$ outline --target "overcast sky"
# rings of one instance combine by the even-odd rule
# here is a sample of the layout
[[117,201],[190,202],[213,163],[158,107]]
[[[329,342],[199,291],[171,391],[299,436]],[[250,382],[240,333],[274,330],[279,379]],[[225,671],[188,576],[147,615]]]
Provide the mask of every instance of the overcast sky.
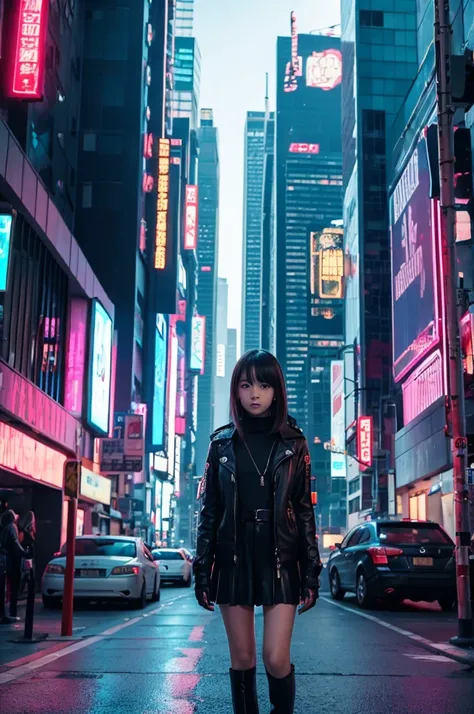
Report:
[[240,329],[241,313],[241,290],[244,130],[246,111],[264,109],[265,73],[269,71],[271,110],[275,103],[276,37],[290,34],[290,14],[293,9],[296,13],[299,33],[306,33],[338,23],[340,18],[339,0],[211,0],[195,0],[195,33],[202,55],[201,106],[214,108],[215,125],[219,128],[221,172],[219,275],[229,280],[229,326]]

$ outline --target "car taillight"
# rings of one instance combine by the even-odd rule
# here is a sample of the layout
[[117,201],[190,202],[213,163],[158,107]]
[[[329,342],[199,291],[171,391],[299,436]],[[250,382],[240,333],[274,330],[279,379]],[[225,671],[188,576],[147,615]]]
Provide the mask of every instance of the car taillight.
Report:
[[111,575],[138,575],[140,572],[140,568],[137,566],[117,566],[111,571]]
[[45,572],[49,574],[64,574],[64,567],[60,565],[56,564],[48,564],[46,567]]
[[372,547],[367,550],[372,560],[375,565],[388,565],[388,557],[395,557],[403,555],[403,550],[398,548],[382,547]]

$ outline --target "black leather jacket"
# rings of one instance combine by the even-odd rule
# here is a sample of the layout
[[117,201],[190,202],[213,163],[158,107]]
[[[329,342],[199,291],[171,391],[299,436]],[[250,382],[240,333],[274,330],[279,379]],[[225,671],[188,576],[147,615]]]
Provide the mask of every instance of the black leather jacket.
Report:
[[[310,460],[307,442],[292,418],[280,431],[282,437],[274,453],[270,470],[273,480],[274,510],[275,569],[278,578],[282,563],[291,561],[299,563],[303,587],[319,589],[319,577],[322,567],[316,536],[314,512],[311,501]],[[204,475],[200,487],[202,502],[198,526],[196,556],[194,562],[194,570],[197,588],[209,586],[214,561],[221,567],[237,563],[237,510],[238,504],[234,442],[235,427],[232,423],[212,434]]]

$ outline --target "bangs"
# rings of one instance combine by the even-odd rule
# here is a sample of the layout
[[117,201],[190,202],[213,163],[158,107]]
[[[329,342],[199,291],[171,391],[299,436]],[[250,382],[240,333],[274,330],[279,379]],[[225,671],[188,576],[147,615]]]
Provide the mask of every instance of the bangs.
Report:
[[275,364],[275,360],[269,355],[263,352],[252,352],[243,357],[239,366],[238,382],[242,382],[244,378],[252,385],[256,382],[263,384],[267,384],[275,389],[279,386],[280,380],[279,370]]

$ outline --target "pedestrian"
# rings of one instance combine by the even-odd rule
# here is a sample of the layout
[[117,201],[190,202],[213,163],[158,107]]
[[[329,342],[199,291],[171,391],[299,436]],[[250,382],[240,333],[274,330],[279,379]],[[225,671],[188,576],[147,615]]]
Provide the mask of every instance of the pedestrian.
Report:
[[313,607],[318,597],[319,577],[322,567],[316,538],[314,513],[311,499],[310,458],[306,439],[294,420],[288,416],[285,381],[280,365],[274,356],[263,350],[252,350],[241,357],[233,371],[230,398],[232,422],[213,433],[198,496],[202,499],[194,565],[196,598],[201,606],[213,612],[215,603],[219,606],[227,633],[231,662],[230,675],[233,709],[236,714],[258,714],[256,683],[256,650],[254,620],[254,606],[263,606],[264,620],[263,658],[268,680],[270,700],[275,714],[293,714],[295,698],[295,671],[290,658],[290,646],[297,605],[301,614]]
[[30,578],[34,577],[33,566],[33,549],[36,538],[36,521],[34,511],[27,511],[23,518],[20,519],[19,528],[19,540],[23,548],[28,549],[29,551],[29,558],[22,561],[21,578],[19,590],[19,596],[21,597],[26,589]]
[[25,550],[20,543],[16,523],[17,517],[13,510],[9,509],[3,514],[0,525],[0,550],[6,557],[6,573],[10,591],[10,603],[9,608],[11,620],[18,620],[17,611],[18,594],[21,581],[22,560],[29,557],[29,550]]

